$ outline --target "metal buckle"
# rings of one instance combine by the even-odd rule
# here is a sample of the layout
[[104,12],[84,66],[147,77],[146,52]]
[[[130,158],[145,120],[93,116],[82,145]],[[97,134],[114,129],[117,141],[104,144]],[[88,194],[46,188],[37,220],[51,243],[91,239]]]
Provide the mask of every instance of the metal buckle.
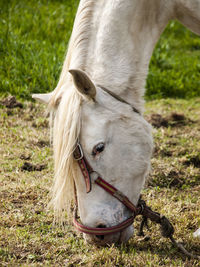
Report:
[[[82,148],[80,144],[81,143],[77,143],[76,150],[75,148],[74,155],[74,159],[77,161],[81,160],[83,157],[83,153]],[[77,155],[76,151],[78,148],[79,152],[79,156],[78,154],[79,157],[76,157],[76,153]]]

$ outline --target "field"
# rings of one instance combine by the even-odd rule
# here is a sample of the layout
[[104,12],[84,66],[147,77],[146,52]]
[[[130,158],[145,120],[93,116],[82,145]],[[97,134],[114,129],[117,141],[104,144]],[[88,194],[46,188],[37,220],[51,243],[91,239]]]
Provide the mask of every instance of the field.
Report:
[[[135,220],[136,235],[125,245],[115,245],[103,248],[93,246],[85,243],[81,235],[76,232],[72,225],[66,225],[64,229],[53,225],[53,213],[47,207],[53,176],[53,163],[52,148],[50,144],[48,120],[45,106],[31,101],[31,93],[37,93],[48,92],[54,89],[58,80],[70,35],[77,6],[79,0],[0,0],[0,54],[1,58],[0,73],[0,222],[0,266],[140,266],[179,266],[183,267],[200,266],[197,260],[185,258],[167,239],[161,237],[157,226],[150,224],[151,231],[145,230],[150,240],[143,240],[137,236],[140,218]],[[142,193],[144,198],[153,209],[168,217],[175,227],[175,238],[182,242],[189,251],[200,255],[200,242],[191,235],[200,225],[200,141],[200,38],[175,21],[171,21],[162,35],[157,45],[151,60],[149,74],[147,79],[146,104],[145,118],[155,127],[153,131],[155,146],[152,162],[152,169],[148,180]],[[10,95],[16,96],[16,99],[8,96]]]
[[[66,51],[67,44],[70,36],[78,0],[19,0],[0,0],[0,54],[2,63],[0,67],[0,95],[4,95],[11,94],[24,99],[31,99],[31,94],[51,91],[56,87]],[[200,96],[200,38],[179,24],[179,23],[172,20],[162,35],[155,49],[150,65],[150,69],[147,81],[147,86],[146,98],[151,99],[169,97],[189,98]]]
[[[7,108],[3,105],[15,106],[12,101],[6,101],[2,99],[0,122],[2,126],[0,130],[1,145],[0,149],[3,159],[1,166],[0,194],[1,198],[0,215],[0,266],[7,266],[142,266],[199,266],[199,261],[192,259],[187,259],[174,248],[169,241],[161,237],[158,230],[158,226],[151,224],[151,231],[145,231],[152,238],[148,241],[142,241],[137,235],[130,240],[126,246],[114,245],[110,247],[100,248],[84,243],[82,238],[70,224],[63,229],[52,225],[53,219],[52,211],[46,209],[53,177],[53,169],[52,150],[49,143],[48,119],[44,116],[46,108],[42,105],[24,101],[23,107]],[[143,192],[143,197],[153,209],[167,216],[175,227],[175,237],[182,242],[189,251],[200,254],[200,242],[191,235],[200,224],[200,200],[199,196],[200,186],[200,127],[200,111],[199,106],[200,98],[189,100],[174,100],[170,99],[150,101],[146,104],[146,112],[145,116],[154,126],[155,149],[152,161],[152,169],[149,179]],[[136,232],[138,229],[140,218],[135,221]]]

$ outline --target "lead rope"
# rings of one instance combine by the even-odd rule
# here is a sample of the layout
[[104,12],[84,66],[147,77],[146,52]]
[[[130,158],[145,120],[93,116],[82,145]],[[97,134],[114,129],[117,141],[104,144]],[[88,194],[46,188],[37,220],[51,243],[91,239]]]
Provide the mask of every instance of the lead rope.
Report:
[[186,256],[190,258],[196,259],[200,260],[200,256],[191,253],[186,250],[183,245],[175,240],[173,236],[174,232],[174,227],[166,217],[161,215],[158,213],[151,210],[151,208],[146,205],[145,201],[140,198],[138,204],[138,206],[141,206],[141,214],[143,217],[143,219],[140,225],[140,229],[138,235],[140,236],[144,236],[144,234],[143,229],[145,225],[148,229],[148,219],[161,225],[161,233],[163,237],[168,238],[170,239],[173,245],[177,248]]

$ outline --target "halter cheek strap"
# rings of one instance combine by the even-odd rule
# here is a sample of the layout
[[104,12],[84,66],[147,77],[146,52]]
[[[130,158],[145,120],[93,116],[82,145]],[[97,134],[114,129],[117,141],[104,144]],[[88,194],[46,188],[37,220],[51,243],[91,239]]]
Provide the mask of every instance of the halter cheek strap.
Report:
[[130,210],[133,212],[134,216],[134,217],[138,214],[139,210],[138,209],[123,193],[118,190],[113,186],[106,182],[105,180],[100,177],[98,177],[95,181],[96,185],[97,184],[111,195],[117,199],[122,203]]
[[[132,211],[133,215],[124,221],[119,224],[115,226],[110,227],[102,228],[89,227],[82,224],[78,221],[78,214],[77,216],[78,208],[76,203],[73,223],[76,228],[80,231],[87,234],[100,235],[105,235],[112,234],[118,232],[120,232],[131,225],[132,225],[133,222],[135,217],[136,216],[140,213],[142,209],[141,206],[136,207],[123,193],[118,190],[113,186],[108,183],[102,178],[99,175],[95,181],[96,184],[106,191],[125,205],[128,209]],[[76,148],[74,152],[74,158],[76,159],[81,171],[85,181],[86,188],[86,192],[89,193],[90,192],[92,188],[91,183],[91,178],[90,176],[94,171],[84,156],[82,149],[80,144],[78,143]]]
[[84,157],[82,148],[80,144],[78,143],[76,148],[74,152],[74,157],[77,162],[79,166],[85,181],[86,187],[86,191],[88,194],[91,190],[91,174],[93,171],[85,157]]
[[[77,161],[85,181],[86,187],[86,192],[88,193],[90,192],[92,188],[91,181],[91,175],[94,171],[84,156],[81,145],[78,143],[76,148],[74,152],[74,157]],[[138,212],[137,208],[136,207],[123,193],[118,190],[113,186],[104,180],[102,177],[98,176],[95,182],[99,186],[121,202],[130,210],[136,215]]]
[[[76,159],[81,171],[85,181],[86,188],[86,192],[88,193],[90,192],[92,188],[91,181],[91,174],[94,172],[92,168],[89,164],[85,157],[84,157],[82,149],[80,144],[78,143],[76,148],[74,152],[74,158]],[[135,206],[123,193],[118,190],[113,186],[105,181],[104,179],[99,176],[98,177],[95,181],[96,185],[97,184],[106,191],[121,202],[128,208],[135,213],[137,213],[137,210]]]

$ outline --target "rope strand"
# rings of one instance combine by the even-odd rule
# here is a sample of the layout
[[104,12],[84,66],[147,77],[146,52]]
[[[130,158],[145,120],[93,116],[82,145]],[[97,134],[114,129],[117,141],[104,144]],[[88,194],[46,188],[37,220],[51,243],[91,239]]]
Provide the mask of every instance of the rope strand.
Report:
[[176,247],[185,255],[190,258],[192,258],[200,260],[200,256],[199,256],[195,254],[193,254],[187,251],[182,244],[176,241],[173,237],[174,236],[171,236],[169,237],[171,241],[174,245]]
[[200,256],[197,255],[192,253],[188,252],[181,243],[176,241],[173,236],[174,232],[174,227],[166,217],[159,214],[159,213],[152,211],[150,207],[147,206],[144,200],[140,199],[138,205],[142,205],[144,207],[143,208],[141,213],[143,217],[140,227],[138,235],[140,236],[144,236],[144,232],[143,229],[145,225],[147,228],[147,224],[149,218],[151,221],[155,222],[161,226],[161,233],[163,237],[168,238],[171,240],[172,244],[182,252],[186,257],[200,260]]

